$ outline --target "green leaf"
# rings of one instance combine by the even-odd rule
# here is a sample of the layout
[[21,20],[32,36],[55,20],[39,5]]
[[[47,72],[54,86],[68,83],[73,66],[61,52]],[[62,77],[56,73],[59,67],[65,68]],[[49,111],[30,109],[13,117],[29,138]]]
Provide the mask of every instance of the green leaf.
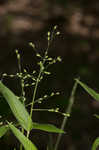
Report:
[[99,115],[95,114],[93,115],[98,119],[99,119]]
[[43,130],[44,131],[48,132],[61,133],[66,133],[64,131],[58,128],[53,125],[49,124],[41,124],[34,122],[33,123],[33,129]]
[[20,101],[21,100],[18,100],[17,96],[9,89],[1,82],[0,83],[0,93],[2,93],[2,94],[6,100],[9,105],[12,112],[22,127],[28,131],[31,129],[32,125],[32,121],[27,111],[24,106]]
[[36,146],[24,135],[23,134],[22,132],[13,125],[10,123],[8,123],[9,127],[17,138],[20,142],[21,144],[22,142],[22,146],[23,145],[25,150],[37,150]]
[[86,91],[90,94],[88,95],[91,95],[95,100],[99,101],[99,94],[97,93],[92,89],[85,84],[80,81],[77,79],[76,78],[77,83],[81,85],[85,90]]
[[97,137],[93,143],[92,148],[92,150],[96,150],[99,145],[99,136],[98,139]]
[[1,126],[0,129],[0,138],[5,135],[9,128],[8,125],[3,125],[5,126]]

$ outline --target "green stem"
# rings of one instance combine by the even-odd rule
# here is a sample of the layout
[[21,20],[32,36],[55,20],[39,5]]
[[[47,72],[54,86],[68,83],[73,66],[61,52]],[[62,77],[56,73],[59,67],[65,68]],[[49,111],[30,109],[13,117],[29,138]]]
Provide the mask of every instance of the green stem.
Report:
[[42,71],[40,70],[37,80],[34,91],[32,102],[31,104],[30,117],[32,117],[33,109],[34,102],[36,95],[38,85],[39,81]]
[[[30,111],[30,116],[32,119],[33,109],[33,108],[35,100],[37,90],[40,78],[44,70],[44,67],[43,70],[41,66],[40,69],[37,79],[34,90],[32,101]],[[50,45],[53,39],[53,33],[55,32],[52,32],[52,35],[51,40],[48,40],[48,45],[43,58],[42,65],[44,66],[46,60],[46,56],[47,56]],[[27,134],[27,138],[29,138],[30,131],[28,131]]]
[[[21,86],[21,94],[24,99],[25,94],[24,96],[24,87],[23,86],[24,82],[21,76],[20,80]],[[21,61],[20,57],[17,57],[18,61],[18,66],[20,75],[22,73],[21,62]],[[23,145],[21,143],[20,145],[20,150],[24,149],[23,148]],[[22,133],[24,134],[24,128],[21,128]],[[25,106],[24,100],[23,98],[23,103]],[[20,55],[19,54],[19,56],[20,56]]]
[[[34,103],[36,95],[37,89],[41,75],[43,71],[41,67],[40,70],[38,77],[37,78],[37,79],[34,90],[34,92],[31,105],[30,114],[31,119],[32,118],[33,110]],[[49,46],[48,47],[45,53],[42,64],[44,65],[44,64],[46,60],[45,58],[46,58],[48,52]],[[27,132],[27,137],[29,137],[30,132],[31,131]]]
[[[71,114],[72,107],[74,103],[74,96],[77,88],[77,84],[78,84],[76,81],[75,83],[72,90],[69,100],[69,104],[67,109],[66,110],[66,114]],[[62,136],[62,134],[59,134],[57,138],[57,139],[54,150],[57,150]],[[63,131],[64,129],[64,128],[67,122],[68,117],[66,116],[65,116],[62,123],[61,128]]]
[[[42,71],[40,70],[37,80],[35,87],[32,101],[31,105],[30,114],[31,119],[32,118],[33,110],[34,102],[36,95],[38,85],[39,81]],[[30,131],[27,132],[27,137],[29,137]]]

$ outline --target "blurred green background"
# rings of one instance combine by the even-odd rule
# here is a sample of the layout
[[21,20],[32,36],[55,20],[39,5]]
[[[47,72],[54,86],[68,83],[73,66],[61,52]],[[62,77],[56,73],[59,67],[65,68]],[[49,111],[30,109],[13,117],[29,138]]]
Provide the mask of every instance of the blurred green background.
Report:
[[[69,97],[74,83],[74,79],[80,76],[81,80],[88,84],[91,87],[98,92],[99,90],[99,68],[98,70],[99,62],[99,1],[95,0],[78,0],[35,0],[37,1],[31,0],[30,1],[24,0],[1,0],[0,3],[0,76],[2,73],[15,74],[18,70],[17,62],[15,53],[15,49],[19,49],[21,51],[22,59],[22,66],[28,68],[29,71],[36,67],[36,60],[35,55],[31,47],[29,47],[29,42],[34,42],[39,52],[46,49],[47,43],[47,32],[52,29],[54,25],[58,25],[58,28],[61,33],[59,37],[54,40],[50,48],[49,53],[50,56],[62,56],[62,63],[59,63],[48,69],[52,72],[48,79],[46,77],[40,85],[38,91],[37,96],[42,97],[45,93],[49,94],[54,91],[60,91],[61,95],[58,97],[56,96],[49,100],[44,102],[36,107],[43,108],[52,108],[59,107],[62,112],[64,112],[68,104]],[[99,136],[99,121],[92,115],[95,113],[99,114],[99,103],[94,100],[82,89],[78,86],[75,98],[75,103],[73,107],[72,114],[65,128],[66,134],[62,136],[61,142],[58,150],[84,150],[90,150],[92,143],[97,136]],[[49,113],[43,112],[41,113],[35,112],[33,117],[35,121],[46,123],[52,123],[60,127],[63,117],[58,114]],[[44,150],[49,140],[49,135],[40,131],[35,131],[31,137],[38,146],[40,150]],[[18,142],[12,134],[8,131],[7,135],[0,139],[0,150],[2,146],[4,150],[11,150],[15,145],[18,149]],[[11,114],[10,110],[8,106],[2,97],[0,99],[0,115],[2,115],[4,119],[14,120],[14,118]],[[19,81],[13,79],[5,78],[3,82],[18,95],[20,95],[20,88],[18,85]],[[54,145],[57,135],[57,134],[52,134],[53,138]],[[28,99],[31,98],[31,92],[29,89],[28,94]]]

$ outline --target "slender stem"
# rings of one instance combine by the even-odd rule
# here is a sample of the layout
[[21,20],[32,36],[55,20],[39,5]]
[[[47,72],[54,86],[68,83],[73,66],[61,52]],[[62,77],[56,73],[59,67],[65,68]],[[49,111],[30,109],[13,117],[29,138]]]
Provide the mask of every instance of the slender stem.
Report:
[[[69,104],[67,109],[66,110],[66,114],[71,114],[72,107],[74,103],[74,97],[77,87],[77,82],[75,82],[75,83],[72,90],[69,100]],[[57,150],[62,136],[62,134],[59,134],[57,138],[57,139],[54,150]],[[67,122],[68,117],[66,116],[65,116],[62,123],[61,128],[63,131],[64,129],[64,128]]]
[[[43,70],[41,66],[40,69],[37,79],[34,90],[32,101],[30,111],[30,116],[32,119],[33,109],[33,108],[35,100],[37,90],[40,78],[44,70],[44,67]],[[50,45],[53,39],[54,32],[52,32],[51,38],[52,39],[48,40],[48,45],[43,58],[42,63],[43,68],[46,60],[46,56],[47,56]],[[30,131],[28,131],[27,134],[27,138],[29,138]]]
[[49,111],[49,109],[33,109],[33,111]]
[[[21,94],[23,98],[25,97],[24,86],[24,81],[22,77],[20,78],[21,86]],[[21,60],[19,56],[18,61],[18,65],[20,75],[22,73]],[[24,98],[23,100],[23,105],[24,103]]]
[[[21,93],[22,97],[24,98],[25,95],[24,92],[24,88],[23,84],[24,86],[24,82],[21,76],[20,80],[21,86]],[[19,73],[21,74],[22,73],[21,62],[20,55],[18,53],[19,57],[17,57],[18,63]],[[24,149],[23,148],[22,142],[20,145],[20,150]],[[24,128],[21,128],[22,133],[24,134]],[[23,103],[25,106],[24,102],[24,99],[23,99]]]
[[39,111],[44,112],[45,111],[55,113],[61,114],[61,115],[69,117],[69,114],[63,113],[54,109],[33,109],[33,111]]
[[30,115],[32,118],[33,108],[34,102],[36,95],[38,85],[39,81],[42,71],[40,70],[37,80],[34,91],[33,97],[31,105]]
[[[37,80],[35,86],[32,100],[30,112],[30,116],[32,119],[33,109],[34,103],[36,95],[37,89],[41,75],[43,71],[43,70],[40,66],[40,71],[38,75]],[[44,65],[45,61],[46,61],[46,57],[48,52],[49,47],[49,43],[48,46],[44,56],[42,64]],[[27,132],[27,137],[29,137],[30,132],[31,131]]]
[[[33,108],[36,95],[38,85],[40,77],[41,77],[42,70],[40,68],[40,70],[36,83],[34,90],[34,92],[31,105],[30,114],[31,119],[32,118]],[[27,132],[27,137],[29,137],[30,131]]]

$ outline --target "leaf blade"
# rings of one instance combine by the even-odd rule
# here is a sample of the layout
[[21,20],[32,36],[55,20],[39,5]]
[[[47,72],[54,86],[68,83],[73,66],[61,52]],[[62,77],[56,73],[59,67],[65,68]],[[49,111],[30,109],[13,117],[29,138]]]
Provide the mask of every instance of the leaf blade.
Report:
[[25,150],[37,150],[36,146],[24,135],[23,134],[22,132],[13,125],[10,123],[8,123],[9,127],[12,131],[13,133],[17,138],[20,142],[21,144],[22,142],[23,147],[24,145]]
[[99,101],[99,94],[93,90],[93,89],[89,87],[84,83],[80,81],[77,79],[76,78],[77,83],[81,85],[80,86],[84,88],[86,92],[87,90],[88,94],[92,96],[95,100]]
[[32,125],[32,121],[26,109],[22,103],[21,104],[20,100],[18,100],[17,96],[9,89],[1,82],[0,83],[0,93],[2,93],[2,94],[6,100],[9,105],[12,112],[20,124],[24,129],[28,131],[29,130],[31,129]]
[[64,131],[60,129],[53,125],[49,124],[41,124],[34,122],[33,123],[33,129],[36,129],[48,132],[59,133],[66,133]]
[[8,125],[3,125],[5,126],[1,126],[0,129],[0,138],[5,135],[9,128]]
[[92,150],[96,150],[99,145],[99,137],[97,137],[93,143],[92,146]]

